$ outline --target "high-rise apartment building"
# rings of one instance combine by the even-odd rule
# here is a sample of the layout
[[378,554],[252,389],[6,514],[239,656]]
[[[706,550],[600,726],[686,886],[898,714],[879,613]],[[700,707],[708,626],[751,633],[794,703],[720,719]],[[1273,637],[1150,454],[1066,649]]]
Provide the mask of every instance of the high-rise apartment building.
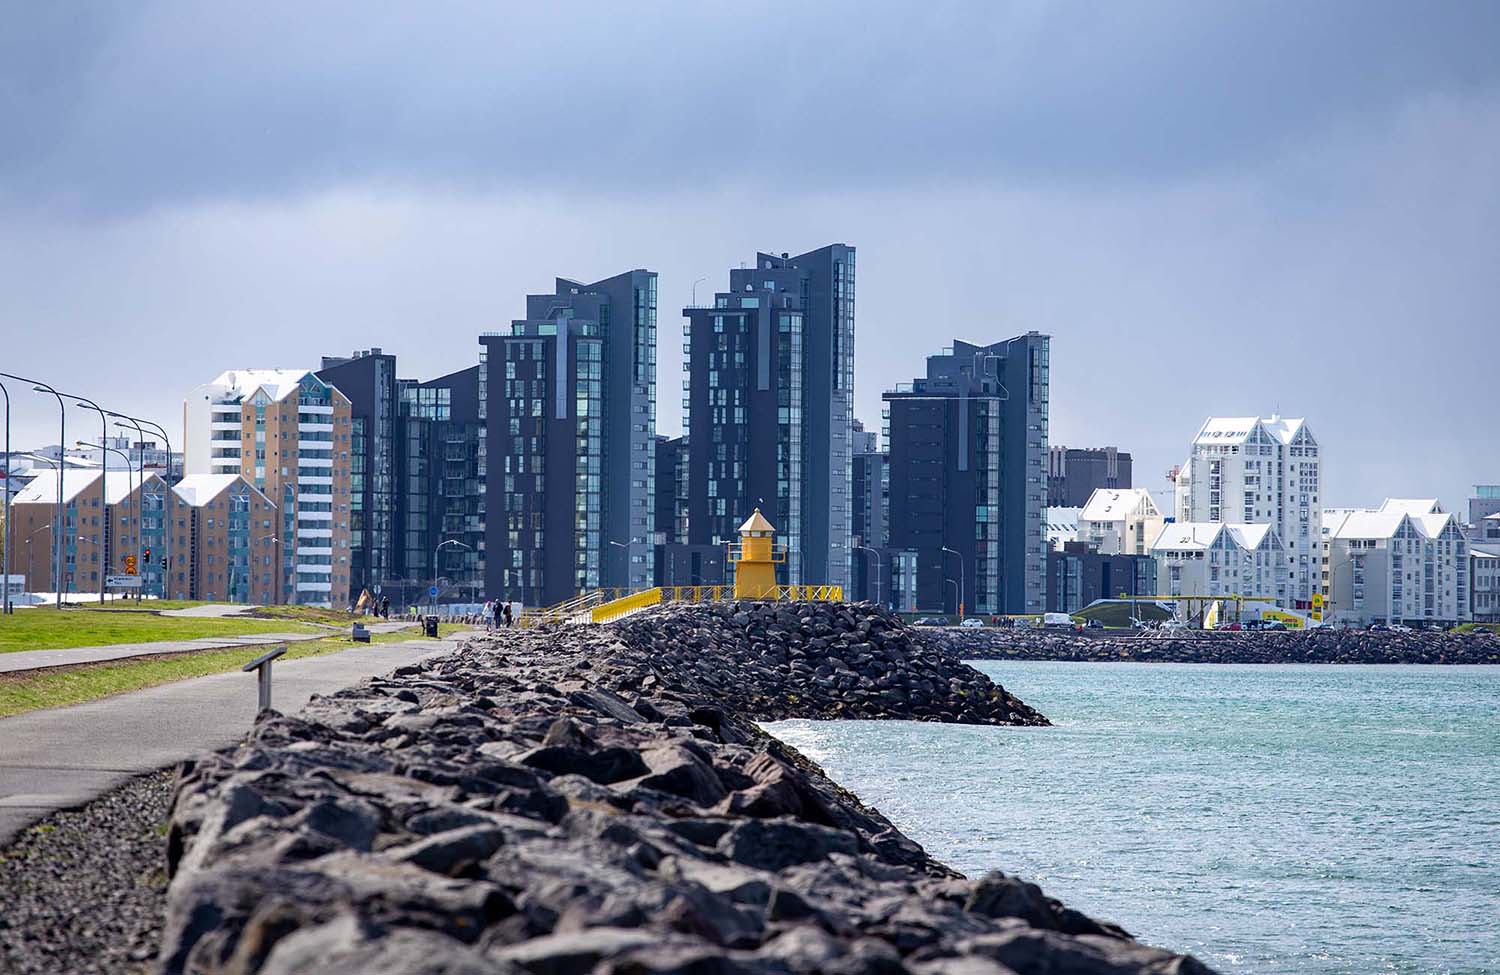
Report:
[[1132,456],[1113,447],[1079,449],[1053,445],[1049,450],[1048,467],[1048,507],[1079,507],[1084,506],[1095,490],[1129,489],[1132,485]]
[[716,294],[712,307],[686,308],[684,421],[689,434],[689,544],[706,549],[737,540],[737,528],[758,507],[787,546],[787,561],[780,566],[781,582],[849,585],[852,518],[851,453],[856,262],[856,248],[835,244],[796,256],[758,253],[754,268],[731,269],[729,290]]
[[481,336],[486,434],[486,581],[489,594],[533,605],[547,605],[596,587],[646,587],[651,580],[655,450],[656,273],[634,270],[591,284],[558,278],[554,294],[527,296],[526,318],[513,321],[508,333]]
[[890,557],[894,603],[900,609],[956,611],[981,614],[1028,614],[1044,612],[1046,578],[1045,523],[1048,438],[1049,336],[1031,333],[983,346],[961,341],[927,360],[927,376],[883,394],[888,416]]
[[884,601],[888,584],[886,569],[886,550],[889,531],[887,508],[888,481],[886,455],[879,451],[877,432],[865,430],[858,419],[854,424],[851,486],[853,555],[851,569],[851,599]]
[[1500,513],[1500,484],[1475,485],[1474,492],[1468,502],[1468,524],[1472,526],[1481,526],[1487,518]]
[[184,469],[186,474],[241,474],[278,507],[275,536],[278,581],[272,591],[276,602],[340,607],[350,604],[350,515],[351,417],[349,397],[310,370],[288,369],[232,370],[191,391],[184,405]]
[[1435,499],[1388,499],[1376,510],[1357,510],[1339,514],[1329,533],[1329,587],[1324,615],[1328,620],[1358,622],[1466,622],[1474,616],[1470,590],[1473,580],[1469,545],[1454,514],[1444,512]]
[[395,523],[399,534],[393,575],[382,584],[383,593],[399,605],[423,602],[429,585],[439,586],[439,599],[478,600],[484,598],[485,502],[482,477],[483,429],[479,415],[479,365],[428,381],[400,380],[398,384],[399,409],[398,442],[395,450],[397,495]]
[[355,597],[398,577],[395,569],[399,544],[397,513],[396,453],[399,448],[396,357],[376,348],[343,357],[323,357],[318,377],[344,394],[350,401],[350,485],[349,544],[350,592]]
[[1312,595],[1321,588],[1321,449],[1305,420],[1271,417],[1210,417],[1193,440],[1191,456],[1178,472],[1176,483],[1178,520],[1191,522],[1268,524],[1274,527],[1286,559],[1288,609],[1310,610]]

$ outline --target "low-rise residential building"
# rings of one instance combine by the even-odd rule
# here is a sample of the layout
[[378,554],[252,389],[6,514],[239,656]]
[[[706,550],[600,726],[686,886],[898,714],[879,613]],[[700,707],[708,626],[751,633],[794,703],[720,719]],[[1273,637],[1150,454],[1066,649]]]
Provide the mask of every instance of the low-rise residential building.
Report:
[[189,474],[173,487],[174,519],[172,598],[259,604],[275,603],[280,580],[277,552],[277,508],[266,495],[241,474]]
[[1161,595],[1214,597],[1236,595],[1274,600],[1278,605],[1286,606],[1289,573],[1279,537],[1271,525],[1206,522],[1177,522],[1165,524],[1150,548],[1156,562],[1157,588]]
[[1345,513],[1328,534],[1328,590],[1324,621],[1364,623],[1380,621],[1462,622],[1472,618],[1469,545],[1454,515],[1443,511],[1435,499],[1388,499],[1377,509]]
[[[161,510],[165,487],[159,476],[149,472],[142,483],[137,471],[64,468],[60,494],[56,472],[45,472],[34,477],[12,500],[13,544],[11,555],[15,568],[22,568],[31,592],[91,593],[100,591],[108,575],[127,573],[127,557],[136,559],[143,594],[159,594],[162,573],[156,559],[146,555],[160,548],[161,538]],[[59,497],[62,505],[62,571],[60,579],[55,572],[54,535],[56,531]]]
[[1096,489],[1084,505],[1078,519],[1078,541],[1087,543],[1102,555],[1148,555],[1152,543],[1166,522],[1148,491],[1142,488]]

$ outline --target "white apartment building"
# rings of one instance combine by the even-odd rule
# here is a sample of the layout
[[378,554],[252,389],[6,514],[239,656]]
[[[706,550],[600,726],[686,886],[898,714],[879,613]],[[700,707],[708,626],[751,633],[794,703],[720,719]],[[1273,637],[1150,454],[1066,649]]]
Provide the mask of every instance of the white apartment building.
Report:
[[350,461],[351,410],[348,397],[307,369],[230,370],[190,392],[184,406],[184,469],[187,474],[243,475],[279,508],[275,538],[279,576],[274,592],[278,602],[342,607],[349,604],[351,498]]
[[1328,590],[1324,621],[1370,622],[1375,621],[1411,621],[1462,622],[1473,618],[1470,591],[1472,567],[1468,543],[1454,514],[1444,512],[1434,499],[1388,499],[1378,509],[1347,512],[1328,532]]
[[1470,545],[1470,586],[1472,619],[1476,622],[1494,623],[1500,621],[1500,545]]
[[1255,524],[1188,522],[1165,523],[1149,550],[1157,565],[1158,595],[1214,597],[1236,595],[1271,598],[1281,605],[1285,602],[1288,575],[1281,542],[1273,527],[1265,523]]
[[1193,440],[1192,454],[1177,476],[1174,508],[1181,522],[1269,524],[1280,541],[1287,579],[1285,608],[1308,610],[1314,593],[1321,588],[1320,570],[1322,461],[1320,447],[1304,418],[1210,417]]
[[1151,546],[1165,523],[1165,519],[1147,490],[1142,488],[1095,489],[1078,515],[1077,541],[1090,543],[1100,554],[1150,555]]

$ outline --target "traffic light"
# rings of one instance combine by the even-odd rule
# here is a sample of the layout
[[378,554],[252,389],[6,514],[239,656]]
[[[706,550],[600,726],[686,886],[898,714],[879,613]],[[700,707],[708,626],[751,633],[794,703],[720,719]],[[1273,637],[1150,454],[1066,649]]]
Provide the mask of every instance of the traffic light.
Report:
[[148,546],[144,551],[144,560],[148,563],[150,562],[152,551]]
[[168,567],[168,559],[165,555],[161,559],[161,565],[163,570],[166,570]]

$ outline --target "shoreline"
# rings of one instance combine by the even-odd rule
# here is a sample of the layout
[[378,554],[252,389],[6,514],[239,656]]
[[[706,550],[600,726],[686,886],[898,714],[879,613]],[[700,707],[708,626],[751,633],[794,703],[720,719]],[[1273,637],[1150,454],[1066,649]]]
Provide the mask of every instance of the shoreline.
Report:
[[[457,652],[316,701],[298,718],[265,715],[245,744],[189,764],[179,782],[168,843],[171,880],[161,971],[190,971],[204,958],[229,959],[226,971],[248,975],[316,968],[328,975],[418,958],[431,968],[507,972],[868,972],[996,975],[1054,964],[1078,971],[1196,974],[1210,970],[1194,959],[1138,944],[1117,927],[1069,909],[1029,883],[999,873],[968,881],[931,856],[808,759],[753,724],[783,717],[892,717],[899,707],[929,709],[928,720],[976,724],[1041,724],[1046,720],[969,667],[948,660],[869,607],[731,606],[647,613],[613,626],[478,636]],[[842,660],[877,650],[900,681],[881,687]],[[686,618],[695,636],[669,632]],[[644,637],[666,631],[670,648]]]
[[1271,633],[1203,632],[1186,635],[1097,636],[1066,632],[1036,632],[992,629],[930,629],[918,631],[929,644],[960,660],[1156,663],[1247,664],[1427,665],[1500,665],[1500,636],[1489,634],[1391,634],[1329,630]]

